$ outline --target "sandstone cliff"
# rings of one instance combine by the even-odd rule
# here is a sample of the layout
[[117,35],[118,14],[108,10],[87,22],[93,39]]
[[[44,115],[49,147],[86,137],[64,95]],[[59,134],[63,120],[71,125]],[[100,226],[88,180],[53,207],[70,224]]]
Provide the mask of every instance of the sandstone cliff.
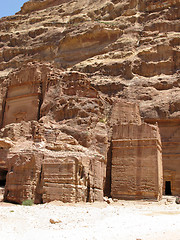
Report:
[[1,141],[1,169],[8,172],[6,178],[5,200],[19,203],[28,198],[32,199],[37,203],[45,202],[57,199],[64,201],[86,201],[102,200],[105,176],[106,162],[106,156],[108,143],[107,128],[105,122],[103,121],[106,111],[104,100],[100,98],[98,92],[90,86],[90,83],[85,75],[75,72],[66,72],[53,68],[49,65],[35,63],[35,64],[30,63],[10,74],[2,87],[6,93],[5,103],[2,120],[2,127],[0,131]]
[[0,20],[0,63],[1,76],[4,76],[14,69],[22,65],[22,63],[36,60],[50,62],[59,68],[68,68],[87,73],[91,78],[92,84],[99,90],[107,94],[138,101],[140,104],[140,108],[142,116],[149,119],[170,118],[179,118],[179,58],[179,33],[180,29],[179,16],[179,0],[146,1],[140,0],[133,1],[129,0],[117,1],[104,0],[102,1],[68,1],[63,0],[53,1],[47,0],[45,1],[30,1],[24,4],[21,11],[17,14]]
[[[67,201],[91,200],[102,199],[103,191],[110,193],[112,149],[111,142],[113,125],[117,124],[132,123],[141,124],[140,117],[149,124],[158,122],[162,141],[162,151],[164,162],[164,189],[167,180],[173,182],[172,186],[173,194],[178,194],[180,190],[179,180],[180,172],[178,165],[180,149],[180,59],[179,39],[180,23],[180,0],[96,0],[81,1],[55,0],[30,0],[23,5],[20,12],[13,16],[5,17],[0,19],[0,121],[1,127],[0,134],[2,147],[0,158],[1,168],[4,175],[8,170],[5,200],[20,202],[27,198],[32,198],[37,202],[49,201],[64,195]],[[56,174],[56,180],[50,177],[57,167],[57,159],[65,165],[63,170]],[[67,176],[62,179],[60,173],[64,173]],[[123,100],[123,104],[116,104],[119,100]],[[20,174],[25,171],[23,181]],[[61,190],[57,192],[57,181]],[[140,115],[138,115],[137,104],[139,105]],[[68,180],[72,179],[71,188]],[[69,188],[69,192],[61,194]],[[51,161],[55,164],[50,166]]]

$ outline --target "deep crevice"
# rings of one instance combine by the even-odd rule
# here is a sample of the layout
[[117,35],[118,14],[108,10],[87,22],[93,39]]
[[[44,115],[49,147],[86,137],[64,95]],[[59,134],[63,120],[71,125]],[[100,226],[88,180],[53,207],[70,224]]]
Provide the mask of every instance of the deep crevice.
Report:
[[87,186],[87,195],[86,202],[90,202],[90,181],[89,174],[88,172]]
[[41,204],[43,203],[42,190],[42,181],[43,175],[42,177],[43,171],[43,167],[41,164],[41,169],[40,171],[38,180],[36,190],[35,197],[35,201],[33,201],[37,204]]
[[42,83],[40,83],[40,89],[41,93],[39,95],[39,102],[38,113],[38,117],[37,115],[38,121],[41,117],[41,112],[40,114],[42,104],[43,102],[43,98],[42,93],[43,95],[42,90]]
[[106,173],[106,177],[104,189],[104,196],[111,197],[111,180],[112,182],[111,178],[112,162],[112,143],[111,141],[107,154],[107,158]]
[[7,88],[5,96],[2,103],[2,114],[1,118],[0,129],[3,127],[4,123],[4,118],[6,105],[6,101],[8,93],[8,89]]

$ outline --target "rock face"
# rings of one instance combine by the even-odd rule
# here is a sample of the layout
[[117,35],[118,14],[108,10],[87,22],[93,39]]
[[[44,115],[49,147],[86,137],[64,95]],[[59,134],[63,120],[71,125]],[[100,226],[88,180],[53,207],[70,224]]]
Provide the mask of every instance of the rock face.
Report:
[[180,63],[179,50],[179,0],[146,1],[142,0],[133,0],[114,1],[116,0],[90,1],[81,0],[75,1],[60,0],[54,1],[47,0],[45,1],[29,1],[23,5],[22,10],[14,16],[0,19],[0,76],[7,76],[8,73],[19,67],[24,63],[35,61],[42,62],[51,62],[55,67],[76,70],[88,74],[91,82],[94,87],[101,92],[110,96],[114,96],[138,102],[139,104],[142,117],[148,119],[179,119],[180,114],[179,103],[180,99],[179,95],[179,67]]
[[148,198],[153,199],[161,199],[162,193],[163,178],[162,165],[162,153],[160,136],[157,127],[144,124],[139,125],[133,124],[126,124],[122,125],[118,125],[114,126],[113,131],[113,135],[112,172],[112,180],[111,193],[113,198],[136,199]]
[[[160,199],[161,191],[160,156],[155,157],[156,153],[160,154],[160,142],[157,129],[143,123],[158,125],[162,142],[163,188],[163,194],[180,194],[180,171],[179,167],[180,155],[180,88],[179,74],[180,64],[179,36],[180,26],[180,0],[102,0],[71,0],[32,0],[26,2],[16,15],[0,19],[0,181],[5,185],[5,200],[20,203],[27,198],[31,198],[38,203],[59,199],[63,201],[86,201],[101,200],[103,196],[103,190],[105,195],[115,194],[118,184],[122,183],[124,179],[119,179],[116,188],[113,182],[115,167],[113,166],[114,140],[125,141],[121,134],[115,139],[115,129],[124,131],[133,126],[135,132],[125,137],[133,147],[133,153],[129,155],[118,150],[118,154],[124,156],[128,164],[130,158],[134,159],[134,169],[139,169],[135,175],[139,183],[133,186],[129,196],[155,197]],[[149,171],[153,179],[147,178],[147,190],[141,188],[141,179],[138,175],[145,171],[140,171],[136,161],[141,161],[143,166],[147,171],[148,167],[145,157],[148,148],[143,148],[146,126],[150,134],[157,133],[152,143],[150,137],[147,141],[152,148],[153,160],[154,171]],[[136,156],[136,152],[143,149],[141,156]],[[122,160],[117,160],[118,167],[122,167]],[[123,178],[128,179],[128,170]],[[142,136],[138,136],[138,131],[142,132]]]
[[163,184],[164,193],[168,195],[179,195],[180,189],[180,184],[179,180],[180,176],[180,170],[179,166],[180,156],[180,142],[179,144],[180,136],[180,131],[179,122],[170,120],[171,121],[164,121],[166,122],[161,121],[158,123],[159,125],[161,135],[162,143],[162,151],[164,174],[164,186]]
[[[0,132],[2,140],[0,140],[2,156],[1,170],[7,171],[5,192],[4,199],[8,201],[21,203],[26,199],[31,199],[36,203],[48,202],[57,199],[65,202],[102,200],[105,176],[107,146],[108,142],[106,124],[100,120],[104,118],[105,111],[104,102],[99,96],[97,91],[91,87],[88,80],[85,75],[75,72],[63,72],[48,65],[44,65],[36,63],[27,65],[9,76],[6,83],[7,91],[5,102],[5,110],[3,120],[4,129],[3,127]],[[13,116],[20,116],[21,112],[22,119]]]
[[55,200],[59,200],[65,202],[91,201],[95,201],[97,200],[102,201],[103,193],[103,185],[104,171],[105,162],[103,157],[97,154],[94,156],[92,152],[82,151],[81,152],[77,151],[60,151],[57,153],[43,149],[39,150],[31,149],[31,150],[18,153],[12,152],[8,161],[8,173],[6,179],[6,185],[4,199],[7,201],[20,203],[24,200],[31,199],[36,203],[43,203]]

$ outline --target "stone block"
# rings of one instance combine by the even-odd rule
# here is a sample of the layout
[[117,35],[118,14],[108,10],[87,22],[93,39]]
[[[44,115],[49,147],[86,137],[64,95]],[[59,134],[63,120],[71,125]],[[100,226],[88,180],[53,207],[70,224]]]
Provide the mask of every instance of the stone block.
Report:
[[137,124],[123,124],[114,126],[113,131],[113,138],[112,161],[112,179],[111,194],[113,198],[126,199],[140,199],[144,198],[159,199],[162,197],[162,169],[161,142],[159,136],[158,128],[147,124],[135,125]]

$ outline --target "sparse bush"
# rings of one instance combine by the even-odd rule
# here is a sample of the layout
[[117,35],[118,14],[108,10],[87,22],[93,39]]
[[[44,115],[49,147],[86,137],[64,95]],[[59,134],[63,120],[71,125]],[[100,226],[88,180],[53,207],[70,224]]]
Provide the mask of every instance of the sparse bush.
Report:
[[180,204],[180,197],[177,196],[175,202],[177,203],[175,204]]
[[33,200],[29,199],[25,200],[22,202],[23,207],[24,206],[32,206],[34,204]]
[[99,119],[99,122],[103,123],[107,123],[107,119],[105,118],[101,118],[103,119]]

